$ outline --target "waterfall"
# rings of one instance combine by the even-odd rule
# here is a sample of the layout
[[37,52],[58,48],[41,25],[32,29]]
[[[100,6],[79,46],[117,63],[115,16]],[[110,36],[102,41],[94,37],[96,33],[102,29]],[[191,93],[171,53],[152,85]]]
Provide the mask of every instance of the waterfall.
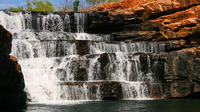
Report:
[[[26,85],[26,89],[32,102],[68,101],[69,100],[100,100],[115,96],[124,99],[129,99],[148,98],[150,97],[147,83],[157,81],[155,74],[152,72],[151,67],[152,63],[151,58],[147,55],[142,56],[141,54],[161,52],[165,51],[165,45],[154,42],[113,42],[111,35],[95,34],[91,34],[85,33],[86,29],[85,28],[87,24],[87,15],[83,13],[74,13],[74,15],[67,15],[69,14],[62,15],[49,13],[45,15],[34,13],[17,13],[0,11],[0,24],[4,25],[13,34],[12,55],[18,58],[21,65],[25,80]],[[76,33],[72,33],[71,21],[76,25]],[[72,20],[71,16],[74,17],[74,21]]]
[[85,29],[87,17],[85,13],[74,13],[75,20],[77,28],[77,32],[80,33],[85,31]]

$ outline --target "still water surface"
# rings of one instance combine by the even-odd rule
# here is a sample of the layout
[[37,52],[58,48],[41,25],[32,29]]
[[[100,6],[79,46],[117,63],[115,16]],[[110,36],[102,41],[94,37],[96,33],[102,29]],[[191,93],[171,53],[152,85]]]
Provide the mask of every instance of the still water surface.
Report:
[[200,99],[174,99],[172,100],[151,100],[143,101],[145,100],[126,101],[107,101],[83,102],[69,103],[61,105],[43,104],[29,104],[26,111],[24,112],[200,112]]

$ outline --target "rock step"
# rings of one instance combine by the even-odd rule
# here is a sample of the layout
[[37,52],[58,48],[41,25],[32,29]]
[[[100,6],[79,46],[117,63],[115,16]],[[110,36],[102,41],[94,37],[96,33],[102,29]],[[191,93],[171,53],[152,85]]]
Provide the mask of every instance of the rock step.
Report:
[[[154,82],[161,80],[164,67],[162,61],[164,60],[152,56],[152,54],[146,54],[142,53],[138,54],[130,53],[124,54],[126,53],[102,53],[104,54],[94,55],[88,55],[80,56],[76,55],[67,57],[61,57],[63,58],[58,57],[54,58],[35,58],[20,60],[20,62],[26,71],[40,71],[40,73],[46,72],[48,71],[47,75],[48,73],[53,74],[61,81],[84,81],[97,80],[95,81],[102,80],[106,80],[127,81],[150,81],[155,80]],[[29,63],[35,63],[31,65]]]
[[[164,42],[147,42],[149,41],[143,42],[101,42],[97,41],[81,40],[42,40],[28,40],[14,39],[13,42],[16,46],[13,46],[12,50],[15,56],[20,59],[28,58],[47,57],[60,57],[72,55],[80,55],[93,54],[112,53],[118,52],[129,53],[147,53],[164,52],[165,50],[165,46]],[[169,44],[168,44],[166,45],[173,46]],[[169,48],[171,47],[166,47]]]
[[109,80],[138,81],[136,80],[145,81],[152,81],[151,77],[155,78],[155,81],[159,79],[160,79],[160,73],[163,73],[163,66],[160,65],[160,60],[154,59],[153,58],[150,54],[142,54],[126,53],[128,54],[120,53],[119,54],[113,53],[102,53],[104,54],[96,55],[87,55],[79,57],[54,58],[54,62],[55,61],[53,65],[49,65],[55,73],[59,80],[64,81],[79,81],[100,80]]
[[[136,82],[130,82],[112,81],[91,81],[87,82],[81,81],[77,81],[79,82],[64,82],[60,83],[62,91],[63,90],[62,96],[65,96],[66,98],[65,94],[69,95],[66,97],[69,99],[73,99],[73,98],[77,99],[81,99],[80,96],[78,97],[76,92],[81,92],[78,94],[83,94],[89,97],[87,98],[91,100],[96,100],[97,96],[100,100],[122,99],[133,98],[137,98],[141,97],[141,89],[144,89],[144,94],[142,94],[145,99],[145,97],[154,98],[161,98],[163,94],[163,90],[162,90],[164,86],[160,83],[154,83]],[[85,91],[80,91],[81,89]],[[145,95],[149,95],[150,96],[145,96]]]
[[[60,57],[72,55],[81,55],[92,54],[113,53],[117,52],[130,53],[154,53],[167,51],[167,52],[181,49],[190,47],[193,45],[190,45],[186,44],[186,40],[180,39],[182,40],[157,41],[159,42],[145,41],[138,42],[132,41],[127,41],[123,42],[115,41],[103,41],[83,40],[41,40],[21,39],[14,39],[12,43],[16,45],[15,47],[14,45],[12,49],[14,54],[17,58],[22,58],[39,57],[43,56],[50,57]],[[22,56],[23,57],[17,56],[21,54]],[[17,53],[18,52],[22,52],[21,53]]]
[[22,39],[39,40],[47,41],[50,40],[64,40],[62,41],[69,40],[83,40],[100,41],[111,41],[115,40],[111,36],[107,34],[108,35],[100,34],[96,34],[80,33],[65,32],[57,31],[53,32],[47,31],[36,32],[31,30],[25,30],[21,31],[15,31],[11,32],[13,33],[13,39]]

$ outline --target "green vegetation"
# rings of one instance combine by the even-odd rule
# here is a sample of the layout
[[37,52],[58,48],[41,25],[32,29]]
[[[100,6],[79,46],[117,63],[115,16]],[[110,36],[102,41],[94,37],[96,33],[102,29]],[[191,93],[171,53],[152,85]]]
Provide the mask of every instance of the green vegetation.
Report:
[[[25,9],[23,7],[19,7],[15,8],[16,7],[11,7],[7,10],[17,12],[19,11],[23,11]],[[6,10],[8,9],[4,9]]]
[[[11,7],[7,9],[3,9],[5,10],[16,11],[25,11],[23,10],[30,11],[41,11],[54,12],[54,8],[52,3],[50,1],[46,0],[26,0],[25,8],[21,6],[16,8],[17,7]],[[99,4],[99,3],[108,2],[121,1],[119,0],[82,0],[84,1],[76,0],[62,0],[66,2],[64,4],[63,2],[60,6],[59,12],[63,12],[72,11],[77,12],[79,8],[84,8],[89,6],[93,6]],[[58,8],[59,6],[55,8],[59,9]]]
[[[32,2],[30,2],[30,0],[25,1],[27,2],[25,6],[26,6],[26,9],[25,10],[28,11],[43,11],[54,12],[53,4],[47,0],[32,0]],[[25,9],[21,6],[16,8],[15,7],[11,7],[7,9],[3,9],[5,10],[14,11],[25,11],[23,10]]]
[[26,11],[32,11],[32,5],[30,1],[28,0],[27,0],[26,7]]
[[103,2],[109,2],[120,1],[118,0],[85,0],[86,2],[92,5],[96,5]]
[[79,5],[80,1],[79,0],[75,0],[73,3],[73,8],[74,12],[77,12],[78,10]]
[[[41,1],[43,0],[32,0],[32,5],[31,2],[28,0],[27,0],[26,9],[28,11],[44,11],[53,12],[54,11],[53,4],[47,0]],[[33,8],[32,6],[33,4]]]
[[[103,2],[109,2],[107,3],[111,2],[118,1],[120,0],[85,0],[85,2],[91,5],[93,5],[93,6]],[[73,3],[73,11],[77,12],[80,4],[80,0],[75,0]]]

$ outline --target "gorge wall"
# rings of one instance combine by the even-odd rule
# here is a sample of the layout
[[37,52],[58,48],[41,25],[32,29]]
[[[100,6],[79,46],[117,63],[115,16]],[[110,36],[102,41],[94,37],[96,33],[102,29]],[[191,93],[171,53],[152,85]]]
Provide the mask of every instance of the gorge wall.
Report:
[[[90,19],[87,28],[88,32],[103,33],[111,33],[113,40],[118,41],[126,41],[130,42],[139,41],[153,41],[157,43],[165,43],[165,53],[161,53],[145,54],[150,56],[152,61],[156,60],[159,65],[155,71],[158,75],[159,79],[163,85],[162,91],[165,93],[160,96],[168,98],[181,97],[185,97],[191,94],[200,92],[199,83],[199,52],[200,24],[200,0],[125,0],[121,2],[115,2],[108,4],[102,4],[81,11],[88,12],[88,15]],[[157,97],[161,94],[156,93],[159,91],[157,85],[150,85],[152,93],[152,97]]]
[[172,98],[192,96],[198,96],[200,91],[200,73],[199,69],[200,65],[200,56],[199,35],[200,31],[199,26],[199,4],[200,0],[125,0],[122,2],[115,2],[108,4],[103,4],[83,10],[82,13],[57,13],[35,12],[6,12],[0,11],[0,23],[10,31],[13,35],[12,50],[11,54],[19,59],[25,79],[28,96],[32,102],[52,102],[74,100],[99,100],[122,99],[137,99],[160,98]]
[[5,29],[1,24],[0,27],[0,68],[0,101],[1,99],[0,105],[1,109],[9,107],[10,108],[21,108],[25,107],[26,103],[26,94],[24,91],[25,83],[24,85],[24,80],[20,65],[18,63],[17,59],[9,54],[11,53],[12,39],[12,34]]

